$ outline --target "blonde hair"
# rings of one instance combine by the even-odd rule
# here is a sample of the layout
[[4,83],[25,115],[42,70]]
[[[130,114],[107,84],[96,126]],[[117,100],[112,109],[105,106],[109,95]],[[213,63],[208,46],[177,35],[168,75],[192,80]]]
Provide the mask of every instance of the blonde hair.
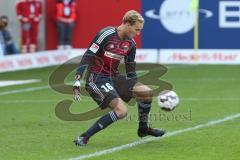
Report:
[[122,21],[125,25],[125,23],[129,23],[131,25],[135,24],[137,21],[141,23],[144,23],[144,19],[140,13],[134,10],[129,10],[131,11],[127,11],[123,17]]

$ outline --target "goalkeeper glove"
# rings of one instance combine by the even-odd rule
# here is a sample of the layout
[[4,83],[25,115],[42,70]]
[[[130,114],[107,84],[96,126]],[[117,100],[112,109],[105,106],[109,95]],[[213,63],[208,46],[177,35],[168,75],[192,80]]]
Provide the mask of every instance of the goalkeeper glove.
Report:
[[79,80],[75,80],[73,84],[73,96],[74,100],[79,101],[81,100],[81,98],[80,95],[81,97],[80,91],[80,87],[81,85]]

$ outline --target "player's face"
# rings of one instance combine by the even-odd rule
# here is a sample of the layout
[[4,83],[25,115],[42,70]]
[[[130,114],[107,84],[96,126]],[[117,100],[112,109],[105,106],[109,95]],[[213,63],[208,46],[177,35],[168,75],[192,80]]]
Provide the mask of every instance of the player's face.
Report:
[[127,33],[129,37],[134,37],[140,34],[142,29],[143,29],[143,23],[141,23],[137,21],[137,22],[132,25],[128,24],[126,25],[128,25],[127,29],[128,27]]

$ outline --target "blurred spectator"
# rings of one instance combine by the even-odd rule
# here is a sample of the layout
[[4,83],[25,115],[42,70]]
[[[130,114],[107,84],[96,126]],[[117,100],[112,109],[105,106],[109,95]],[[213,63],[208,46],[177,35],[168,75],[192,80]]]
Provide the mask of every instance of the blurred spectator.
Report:
[[37,49],[38,32],[39,24],[40,21],[42,16],[42,4],[41,0],[19,0],[16,7],[17,15],[21,25],[21,29],[22,39],[21,37],[22,43],[22,53],[33,52],[35,52]]
[[15,45],[10,33],[7,28],[8,24],[8,17],[6,16],[1,16],[0,19],[0,26],[1,38],[1,42],[2,40],[1,44],[3,51],[4,55],[9,55],[18,53],[18,51]]
[[71,43],[72,41],[72,31],[75,24],[77,12],[76,6],[76,0],[57,0],[56,7],[57,12],[56,15],[57,24],[58,34],[58,49],[71,49],[72,47]]
[[4,54],[5,50],[5,47],[3,37],[1,30],[0,31],[0,57],[4,56],[5,52]]

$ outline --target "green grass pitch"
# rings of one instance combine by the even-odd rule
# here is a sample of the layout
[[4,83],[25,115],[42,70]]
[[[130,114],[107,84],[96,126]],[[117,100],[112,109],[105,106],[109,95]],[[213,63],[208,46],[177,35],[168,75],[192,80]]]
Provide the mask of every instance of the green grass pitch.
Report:
[[[0,80],[13,80],[40,79],[42,82],[29,84],[4,87],[0,87],[0,160],[66,160],[122,145],[141,140],[136,133],[138,125],[137,118],[137,109],[133,106],[129,106],[129,113],[127,118],[112,125],[90,139],[88,146],[84,147],[77,147],[72,143],[73,139],[88,128],[96,119],[80,122],[75,122],[63,121],[57,118],[54,111],[57,103],[62,100],[67,99],[72,99],[72,95],[64,95],[47,88],[49,76],[56,67],[46,68],[15,72],[0,73]],[[150,120],[153,127],[163,128],[170,132],[192,127],[212,121],[240,113],[240,66],[216,65],[167,65],[169,71],[160,78],[172,84],[180,99],[180,104],[173,112],[165,112],[158,109],[155,96],[153,102]],[[198,129],[142,144],[126,149],[90,158],[88,159],[123,160],[127,159],[148,160],[156,159],[167,160],[232,160],[238,160],[240,156],[240,118],[231,120],[207,127]],[[88,97],[82,97],[82,101],[73,103],[71,111],[76,113],[86,111],[98,106]],[[71,83],[74,72],[73,72],[65,79],[66,83]],[[26,89],[35,88],[38,87],[38,90],[24,91]],[[11,93],[8,91],[16,91],[16,93]]]

